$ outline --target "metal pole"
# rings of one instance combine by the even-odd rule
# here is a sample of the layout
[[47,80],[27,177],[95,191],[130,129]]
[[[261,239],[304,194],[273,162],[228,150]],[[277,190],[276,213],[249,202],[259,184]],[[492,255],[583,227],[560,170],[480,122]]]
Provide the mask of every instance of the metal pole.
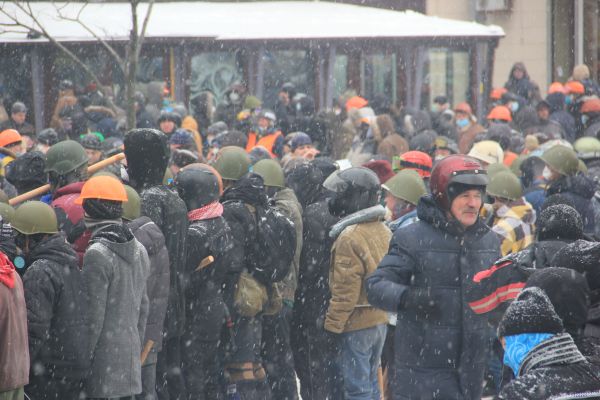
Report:
[[584,63],[584,0],[575,0],[574,4],[574,59],[576,65]]

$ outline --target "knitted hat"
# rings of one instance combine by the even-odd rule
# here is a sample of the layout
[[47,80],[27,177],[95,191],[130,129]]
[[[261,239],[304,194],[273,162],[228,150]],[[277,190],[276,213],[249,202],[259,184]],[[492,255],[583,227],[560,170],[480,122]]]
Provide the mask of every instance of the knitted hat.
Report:
[[363,164],[363,167],[367,168],[371,170],[376,173],[381,183],[384,183],[393,177],[394,175],[390,161],[384,160],[374,160]]
[[295,151],[298,147],[306,145],[311,145],[312,143],[310,136],[305,133],[301,132],[296,132],[293,136],[290,143],[291,151]]
[[564,331],[563,325],[561,319],[556,313],[550,301],[544,292],[539,287],[531,287],[523,290],[515,300],[511,303],[500,322],[497,333],[499,338],[526,333],[560,333]]
[[192,135],[190,133],[183,129],[176,129],[176,131],[170,136],[169,140],[169,144],[174,145],[190,145],[194,144]]
[[583,223],[580,214],[571,206],[564,204],[557,204],[546,208],[542,211],[536,223],[537,227],[537,241],[564,239],[576,240],[583,237]]

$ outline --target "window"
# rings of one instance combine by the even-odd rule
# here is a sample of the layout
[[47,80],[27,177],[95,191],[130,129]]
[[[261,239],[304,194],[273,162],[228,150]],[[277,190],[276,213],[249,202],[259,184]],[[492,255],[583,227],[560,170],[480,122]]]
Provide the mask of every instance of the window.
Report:
[[422,74],[421,99],[421,108],[430,109],[434,98],[441,95],[447,96],[452,106],[461,102],[469,100],[470,65],[468,51],[455,51],[451,49],[443,48],[426,49],[422,56],[424,57]]
[[206,52],[196,55],[191,58],[190,84],[190,98],[194,98],[200,93],[204,91],[211,91],[215,96],[218,104],[221,101],[226,90],[231,84],[243,81],[243,73],[237,51],[226,52],[225,50],[218,52]]
[[382,53],[380,54],[368,54],[364,55],[361,65],[362,86],[361,93],[368,99],[372,99],[377,95],[384,95],[386,99],[391,100],[394,105],[396,103],[397,89],[397,58],[395,53]]
[[263,103],[269,107],[273,107],[276,103],[279,91],[282,85],[287,82],[292,82],[296,87],[297,93],[304,93],[313,97],[315,85],[314,78],[314,70],[312,60],[308,51],[304,50],[266,50],[263,57],[264,73],[264,80]]

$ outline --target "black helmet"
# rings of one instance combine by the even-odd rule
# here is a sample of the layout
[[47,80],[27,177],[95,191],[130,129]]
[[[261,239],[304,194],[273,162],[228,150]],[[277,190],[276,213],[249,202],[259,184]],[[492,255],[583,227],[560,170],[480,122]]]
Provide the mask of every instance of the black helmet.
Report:
[[83,147],[84,149],[97,150],[101,150],[102,148],[102,144],[100,140],[97,135],[93,134],[85,134],[87,135],[83,135],[80,139],[80,143]]
[[366,208],[377,205],[381,187],[380,182],[376,174],[372,171],[363,167],[354,167],[341,171],[336,171],[327,178],[323,184],[324,187],[334,193],[334,197],[330,200],[329,207],[333,215],[345,216]]
[[160,185],[162,181],[169,162],[170,154],[169,148],[167,142],[167,136],[159,130],[146,128],[134,129],[128,132],[125,137],[124,142],[128,173],[130,180],[130,185],[139,192],[141,190],[149,186]]
[[5,177],[17,190],[19,194],[29,191],[44,185],[47,183],[47,174],[45,170],[46,164],[46,159],[44,154],[38,151],[31,151],[20,156],[6,166]]
[[47,128],[45,129],[44,129],[38,133],[37,138],[38,143],[45,144],[43,145],[51,146],[57,143],[58,143],[58,135],[56,131],[52,128]]
[[174,180],[178,193],[185,203],[189,211],[200,208],[219,199],[221,191],[220,178],[214,169],[207,166],[205,168],[198,164],[192,164],[179,171]]

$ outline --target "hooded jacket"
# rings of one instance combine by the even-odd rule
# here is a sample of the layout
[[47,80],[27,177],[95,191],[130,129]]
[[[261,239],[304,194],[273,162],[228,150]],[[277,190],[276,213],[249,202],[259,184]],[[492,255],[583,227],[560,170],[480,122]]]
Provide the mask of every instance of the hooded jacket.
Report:
[[518,200],[502,206],[498,209],[494,211],[494,217],[492,226],[492,230],[498,235],[501,241],[501,252],[502,256],[520,251],[530,245],[534,240],[535,223],[536,215],[531,205],[522,198]]
[[150,218],[159,228],[163,234],[169,257],[170,277],[169,298],[165,323],[165,331],[167,339],[181,336],[185,320],[185,308],[183,291],[184,277],[183,273],[186,260],[186,241],[188,224],[187,211],[185,204],[176,193],[162,184],[163,178],[168,164],[169,154],[166,135],[155,129],[136,129],[129,132],[125,138],[125,152],[128,163],[128,172],[131,186],[140,194],[141,202],[141,214]]
[[27,340],[27,314],[23,289],[23,284],[13,265],[4,254],[0,254],[0,393],[21,388],[28,383],[28,379],[30,363]]
[[[87,347],[86,322],[85,318],[87,314],[84,289],[82,283],[82,274],[80,270],[76,253],[69,245],[62,234],[55,234],[37,244],[26,257],[29,266],[23,278],[23,282],[27,307],[29,350],[32,365],[42,364],[43,368],[32,368],[31,375],[38,376],[32,380],[37,388],[29,388],[27,392],[44,393],[46,389],[44,383],[48,380],[60,381],[65,378],[74,382],[83,380],[90,362],[85,357]],[[75,396],[79,393],[70,393]]]
[[169,267],[170,266],[168,252],[165,245],[165,239],[162,233],[156,224],[154,224],[150,218],[144,216],[131,221],[127,225],[131,230],[136,239],[143,245],[147,252],[150,264],[149,274],[146,287],[149,303],[149,307],[144,339],[141,346],[144,346],[150,340],[154,342],[151,352],[146,361],[147,364],[155,361],[156,353],[162,349],[162,344],[164,324],[168,304],[170,275]]
[[84,257],[83,278],[87,304],[89,337],[88,351],[91,361],[91,368],[85,383],[86,394],[90,397],[106,398],[132,396],[141,392],[141,363],[140,358],[148,311],[148,297],[146,291],[146,284],[149,273],[149,259],[146,251],[127,227],[117,221],[100,221],[92,227],[93,233]]
[[[436,393],[443,393],[444,398],[461,399],[480,399],[486,360],[486,349],[488,337],[487,320],[476,315],[468,306],[467,298],[474,275],[493,263],[499,256],[499,239],[481,220],[466,229],[456,220],[447,218],[430,195],[421,198],[417,207],[418,221],[394,232],[388,253],[379,264],[377,270],[367,278],[367,291],[369,302],[373,305],[389,312],[398,312],[395,336],[395,364],[396,372],[391,384],[396,388],[394,399],[435,398]],[[433,304],[431,312],[420,311],[417,307],[404,308],[402,298],[408,290],[426,290]]]

